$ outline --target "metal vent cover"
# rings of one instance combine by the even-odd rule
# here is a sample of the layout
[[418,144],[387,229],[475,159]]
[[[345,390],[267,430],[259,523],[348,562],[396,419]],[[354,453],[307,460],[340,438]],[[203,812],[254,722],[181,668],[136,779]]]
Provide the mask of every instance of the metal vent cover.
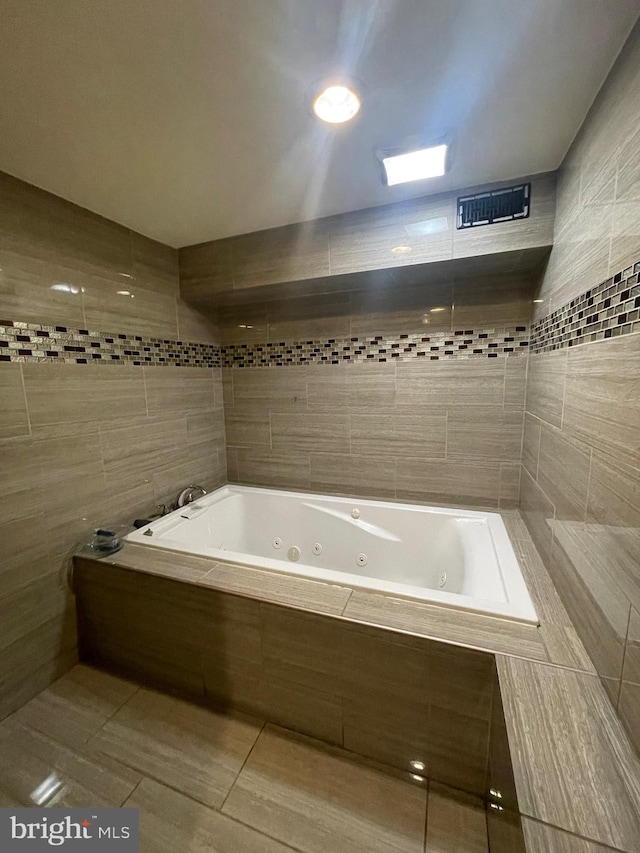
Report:
[[527,183],[501,189],[457,198],[457,229],[476,227],[495,223],[527,218],[530,213],[530,204],[531,184]]

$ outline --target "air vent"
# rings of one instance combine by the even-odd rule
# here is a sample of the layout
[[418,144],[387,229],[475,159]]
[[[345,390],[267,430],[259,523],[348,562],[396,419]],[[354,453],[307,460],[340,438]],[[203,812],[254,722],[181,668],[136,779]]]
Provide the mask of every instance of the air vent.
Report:
[[503,189],[457,198],[457,229],[475,227],[513,220],[527,218],[530,212],[530,200],[531,184],[527,183]]

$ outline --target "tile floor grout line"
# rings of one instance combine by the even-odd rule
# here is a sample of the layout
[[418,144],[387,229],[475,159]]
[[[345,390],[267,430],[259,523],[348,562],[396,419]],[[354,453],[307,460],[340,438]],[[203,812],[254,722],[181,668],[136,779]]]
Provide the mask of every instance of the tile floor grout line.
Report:
[[223,800],[218,810],[221,814],[227,800],[235,786],[241,774],[260,738],[267,724],[267,720],[264,720],[258,733],[237,774],[233,782]]
[[306,853],[300,848],[294,847],[287,843],[258,829],[250,824],[244,822],[233,816],[226,813],[222,813],[221,809],[205,803],[195,798],[190,794],[184,791],[174,787],[171,784],[147,774],[144,774],[131,792],[125,799],[122,808],[132,798],[138,789],[146,780],[155,783],[188,800],[195,805],[220,816],[238,825],[246,828],[281,845],[285,848],[300,853]]
[[546,666],[571,672],[593,678],[599,678],[598,673],[594,670],[582,669],[572,666],[552,662],[552,661],[526,657],[520,654],[505,652],[488,652],[494,655],[510,659],[526,661],[536,665]]
[[432,781],[428,776],[427,778],[425,808],[424,828],[423,837],[423,845],[424,853],[427,853],[428,830],[429,814],[429,803]]
[[302,848],[296,847],[274,836],[264,832],[262,830],[240,820],[234,816],[230,815],[219,810],[212,809],[212,811],[216,812],[226,819],[227,819],[258,834],[275,842],[288,850],[296,851],[296,853],[306,853]]
[[[123,702],[116,709],[90,736],[84,743],[88,745],[92,739],[98,735],[104,728],[140,691],[142,688],[139,684],[132,694]],[[97,670],[101,672],[106,672],[102,670]],[[112,673],[107,673],[108,675],[112,675]]]
[[629,633],[631,625],[633,606],[630,602],[629,611],[627,617],[627,624],[625,634],[625,641],[623,647],[622,658],[620,668],[620,675],[618,679],[616,699],[614,706],[616,713],[619,713],[619,706],[622,693],[622,688],[624,681],[624,673],[626,660],[628,652]]
[[120,807],[124,808],[129,799],[134,796],[134,795],[142,783],[147,777],[143,775],[136,784],[132,790],[125,798]]

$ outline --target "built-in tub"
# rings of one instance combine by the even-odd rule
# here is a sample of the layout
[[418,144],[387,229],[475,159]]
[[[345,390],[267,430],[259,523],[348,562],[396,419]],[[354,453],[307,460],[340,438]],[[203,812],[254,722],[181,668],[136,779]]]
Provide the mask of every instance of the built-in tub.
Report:
[[537,617],[501,516],[497,513],[377,501],[228,485],[128,535],[126,540],[158,548],[211,557],[219,561],[242,564],[408,598],[491,614],[519,621],[537,623]]

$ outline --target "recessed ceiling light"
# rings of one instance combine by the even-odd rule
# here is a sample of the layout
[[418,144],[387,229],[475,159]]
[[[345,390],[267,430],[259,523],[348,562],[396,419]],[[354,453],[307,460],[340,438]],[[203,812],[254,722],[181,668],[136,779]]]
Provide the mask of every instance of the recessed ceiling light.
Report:
[[534,298],[533,303],[542,303],[545,301],[542,299],[535,299]]
[[427,768],[424,762],[417,760],[412,760],[410,763],[413,769],[417,770],[418,771],[423,771]]
[[435,307],[429,310],[432,313],[437,313],[445,311],[445,308],[443,307]]
[[121,290],[117,291],[117,293],[118,295],[129,296],[131,295],[129,291],[125,290]]
[[381,157],[384,170],[386,184],[390,186],[444,175],[446,170],[447,145],[443,143],[438,145],[419,149],[403,153],[385,155]]
[[411,252],[412,248],[409,246],[403,245],[392,247],[391,252],[395,254],[405,254]]
[[345,123],[354,117],[360,109],[361,101],[357,93],[345,85],[330,85],[322,90],[313,100],[313,110],[316,116],[323,121],[332,124]]

